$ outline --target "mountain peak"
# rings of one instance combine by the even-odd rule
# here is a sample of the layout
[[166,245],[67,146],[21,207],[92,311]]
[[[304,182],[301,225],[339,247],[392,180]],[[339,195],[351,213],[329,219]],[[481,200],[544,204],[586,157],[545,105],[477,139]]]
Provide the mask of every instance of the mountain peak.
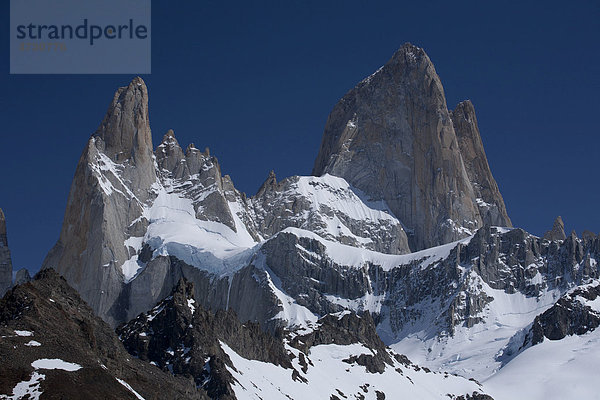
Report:
[[566,236],[564,229],[564,223],[561,216],[557,216],[554,222],[552,229],[544,234],[544,239],[553,240],[563,240],[567,237]]
[[102,139],[105,145],[104,152],[112,159],[117,162],[121,162],[130,158],[135,162],[141,159],[150,159],[152,154],[152,138],[149,124],[148,105],[148,90],[142,78],[137,77],[132,80],[128,86],[122,87],[117,90],[103,120],[94,135]]
[[395,52],[390,61],[391,62],[405,62],[413,63],[423,61],[431,62],[429,58],[423,49],[408,42],[406,42]]
[[456,240],[480,227],[483,222],[477,206],[473,188],[466,172],[446,102],[443,87],[431,61],[423,49],[406,42],[383,67],[361,82],[341,99],[331,112],[325,127],[320,149],[313,170],[313,175],[320,176],[326,173],[343,178],[374,200],[384,200],[398,219],[412,232],[411,249],[418,250]]

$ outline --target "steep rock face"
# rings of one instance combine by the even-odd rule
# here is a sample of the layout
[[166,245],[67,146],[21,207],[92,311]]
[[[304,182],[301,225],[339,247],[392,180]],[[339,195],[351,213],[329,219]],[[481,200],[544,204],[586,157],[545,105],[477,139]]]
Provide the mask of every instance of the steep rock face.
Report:
[[61,232],[59,239],[44,261],[42,268],[54,268],[68,280],[99,315],[105,317],[121,290],[124,277],[121,265],[131,257],[130,251],[124,244],[128,237],[143,234],[144,221],[139,219],[142,215],[145,202],[153,196],[151,188],[156,180],[148,115],[148,96],[146,86],[140,78],[136,78],[128,86],[118,89],[100,126],[90,139],[79,161],[71,188]]
[[380,70],[361,82],[341,99],[330,114],[325,129],[319,153],[312,174],[320,176],[326,173],[345,178],[350,184],[365,192],[372,200],[385,200],[393,212],[411,232],[410,241],[412,251],[450,242],[464,237],[482,225],[483,219],[480,214],[475,192],[461,156],[461,151],[451,118],[447,108],[442,85],[429,58],[422,49],[405,43]]
[[1,208],[0,210],[0,298],[12,285],[12,264],[8,242],[6,224],[5,216]]
[[[235,232],[237,229],[229,202],[241,204],[245,209],[245,196],[236,190],[231,179],[228,175],[222,176],[220,166],[216,157],[211,156],[207,148],[204,153],[196,149],[194,145],[190,144],[184,153],[176,139],[172,130],[166,133],[161,143],[156,150],[156,157],[162,181],[167,186],[171,186],[173,192],[179,194],[185,198],[192,199],[197,219],[216,222],[224,224]],[[251,231],[253,237],[257,239],[256,233]]]
[[[72,185],[60,238],[44,262],[43,268],[55,268],[75,287],[98,314],[113,326],[126,321],[147,310],[167,295],[182,276],[195,282],[199,301],[209,310],[231,308],[245,319],[260,321],[269,329],[275,329],[281,322],[273,318],[281,308],[269,271],[251,264],[260,242],[289,227],[307,229],[336,242],[392,254],[405,253],[410,249],[402,225],[383,201],[370,202],[363,193],[339,177],[291,177],[278,183],[274,176],[269,178],[255,197],[250,198],[236,189],[230,177],[222,174],[217,158],[190,145],[183,151],[172,130],[168,131],[153,155],[148,116],[148,95],[143,81],[137,77],[127,86],[118,90],[101,125],[89,141],[80,159]],[[252,296],[259,301],[249,304],[243,296]]]
[[0,397],[15,395],[16,398],[49,398],[128,399],[144,398],[149,399],[169,398],[176,399],[196,399],[207,398],[203,392],[197,390],[193,382],[163,372],[157,368],[132,357],[127,353],[110,327],[97,317],[73,289],[54,270],[42,270],[32,282],[15,287],[0,302],[0,356],[3,361],[0,366]]
[[250,265],[240,269],[234,274],[230,276],[216,276],[206,271],[187,264],[173,256],[167,257],[162,256],[149,261],[138,277],[125,285],[125,287],[110,313],[118,321],[128,321],[151,308],[158,302],[169,295],[178,282],[182,278],[194,283],[195,296],[199,305],[214,312],[218,310],[232,310],[245,320],[260,321],[267,330],[274,331],[286,322],[275,318],[281,308],[279,300],[273,293],[271,286],[272,282],[267,272]]
[[461,156],[475,195],[477,205],[484,224],[497,226],[508,227],[512,226],[511,222],[497,184],[491,172],[484,149],[480,134],[474,107],[471,101],[467,100],[458,104],[450,114],[459,145]]

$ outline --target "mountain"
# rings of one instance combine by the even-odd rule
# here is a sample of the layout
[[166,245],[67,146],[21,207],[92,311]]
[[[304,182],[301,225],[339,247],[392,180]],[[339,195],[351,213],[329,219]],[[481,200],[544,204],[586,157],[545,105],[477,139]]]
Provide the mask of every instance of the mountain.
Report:
[[10,251],[8,246],[8,242],[6,224],[5,216],[1,208],[0,210],[0,296],[3,296],[6,291],[12,286],[12,265]]
[[320,148],[313,170],[313,175],[320,176],[326,173],[345,178],[348,183],[361,190],[372,200],[384,200],[407,229],[412,251],[420,250],[454,241],[467,236],[483,225],[511,226],[502,197],[489,168],[481,140],[473,106],[469,101],[459,104],[454,112],[448,112],[442,84],[431,61],[422,49],[407,43],[400,48],[386,64],[351,90],[335,105],[328,118]]
[[113,330],[93,313],[90,307],[81,300],[78,294],[52,269],[41,271],[32,282],[17,286],[6,294],[0,302],[0,356],[3,361],[0,366],[0,399],[45,398],[94,399],[199,399],[207,397],[189,380],[173,376],[131,356],[126,352]]
[[422,399],[454,398],[491,399],[483,393],[479,384],[453,375],[431,372],[412,363],[405,357],[386,348],[377,335],[373,321],[368,312],[360,317],[349,311],[324,316],[308,329],[294,332],[279,330],[274,337],[266,333],[256,324],[249,322],[242,324],[232,311],[219,310],[215,315],[207,311],[195,301],[193,284],[181,279],[174,292],[149,311],[120,327],[116,330],[131,354],[174,374],[193,377],[197,385],[205,389],[211,398],[239,398],[298,399],[315,397],[336,399],[345,398],[402,398],[406,396]]
[[[198,300],[209,309],[232,308],[243,318],[259,321],[272,328],[280,324],[274,318],[279,312],[280,297],[267,270],[256,266],[261,243],[286,228],[309,230],[335,242],[393,254],[406,253],[409,249],[402,223],[393,215],[385,203],[367,201],[363,193],[353,188],[343,179],[327,175],[320,177],[291,177],[277,183],[274,175],[269,177],[255,197],[250,198],[236,189],[230,177],[222,174],[217,158],[190,145],[183,152],[172,131],[167,132],[153,154],[148,117],[148,98],[145,83],[138,78],[117,91],[100,126],[90,139],[79,161],[71,189],[60,238],[44,261],[43,268],[54,268],[67,279],[98,314],[113,326],[132,318],[169,294],[176,283],[183,276],[196,283]],[[253,296],[259,304],[247,304],[246,297]]]
[[[43,269],[56,269],[101,318],[118,331],[130,353],[171,373],[186,375],[213,397],[281,396],[281,390],[293,398],[306,398],[313,389],[340,398],[349,395],[381,398],[375,392],[355,386],[358,381],[376,385],[391,396],[404,395],[406,381],[395,374],[406,354],[418,367],[410,367],[415,392],[429,385],[440,395],[439,375],[454,374],[479,380],[485,390],[489,381],[496,400],[512,396],[496,388],[516,377],[509,370],[550,344],[536,342],[557,324],[565,335],[581,335],[581,342],[562,337],[569,346],[587,346],[594,317],[586,311],[567,315],[560,299],[599,280],[600,237],[590,232],[566,236],[561,218],[543,238],[513,227],[486,158],[473,106],[468,100],[449,112],[439,78],[424,50],[408,44],[401,47],[388,63],[345,95],[329,115],[313,176],[293,176],[279,180],[272,172],[253,197],[239,191],[209,149],[201,151],[191,144],[183,149],[170,129],[153,149],[146,86],[139,77],[117,91],[98,130],[90,138],[77,166],[59,239],[44,261]],[[456,398],[473,396],[457,379]],[[422,368],[435,372],[431,381],[419,375]],[[339,384],[321,379],[329,373],[340,377]],[[547,370],[550,380],[559,371]]]

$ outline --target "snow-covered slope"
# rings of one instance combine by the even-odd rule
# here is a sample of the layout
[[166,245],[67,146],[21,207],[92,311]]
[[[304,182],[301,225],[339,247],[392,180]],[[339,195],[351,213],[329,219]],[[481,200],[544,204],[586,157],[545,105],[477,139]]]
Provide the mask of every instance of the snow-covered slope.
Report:
[[600,280],[575,288],[564,295],[550,308],[539,316],[521,332],[513,337],[506,349],[507,354],[503,357],[499,357],[505,364],[498,372],[484,381],[485,387],[498,400],[514,398],[515,393],[529,399],[567,398],[596,399],[600,398],[595,382],[589,373],[598,369],[600,357],[600,332],[597,328],[600,324]]
[[166,371],[191,376],[211,397],[226,398],[231,395],[238,399],[296,399],[319,398],[395,399],[399,398],[438,399],[478,394],[484,399],[482,387],[476,382],[445,373],[435,373],[411,363],[408,359],[385,347],[376,334],[374,324],[369,314],[360,317],[349,311],[331,314],[314,321],[310,329],[281,331],[274,337],[267,334],[253,323],[242,324],[232,312],[220,310],[214,315],[200,306],[189,307],[195,303],[193,284],[181,280],[172,294],[147,313],[139,315],[136,319],[118,329],[119,335],[132,355],[149,361]]
[[534,400],[559,399],[600,399],[600,394],[594,377],[598,369],[600,357],[600,331],[596,330],[581,336],[573,335],[558,341],[546,341],[530,348],[520,354],[490,378],[483,382],[486,391],[496,400],[510,400],[516,397]]
[[452,375],[429,372],[412,364],[406,364],[393,358],[393,365],[386,366],[384,373],[369,373],[365,367],[353,362],[343,361],[356,358],[363,354],[372,355],[373,351],[361,344],[341,345],[333,344],[313,346],[310,350],[310,354],[305,361],[308,365],[300,363],[299,350],[288,347],[288,350],[294,354],[293,365],[298,371],[306,370],[301,375],[303,379],[294,379],[289,371],[269,363],[246,359],[240,356],[223,342],[223,348],[235,367],[227,367],[235,380],[233,389],[238,399],[291,399],[326,398],[395,399],[410,398],[423,400],[449,398],[457,394],[481,393],[482,388],[474,382]]

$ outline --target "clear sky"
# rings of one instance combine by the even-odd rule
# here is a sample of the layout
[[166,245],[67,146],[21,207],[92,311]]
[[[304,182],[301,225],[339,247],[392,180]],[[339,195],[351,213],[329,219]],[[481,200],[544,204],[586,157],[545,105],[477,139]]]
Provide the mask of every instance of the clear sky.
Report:
[[[142,75],[150,91],[150,119],[155,147],[170,127],[183,147],[192,141],[199,149],[208,146],[239,189],[253,195],[272,168],[279,177],[311,173],[328,113],[345,92],[386,62],[405,41],[423,47],[434,63],[444,85],[449,109],[465,98],[474,102],[488,159],[514,224],[538,235],[551,227],[554,217],[561,214],[568,229],[600,231],[599,138],[600,90],[600,1],[543,2],[329,1],[270,2],[154,1],[152,12],[152,75]],[[8,75],[8,1],[2,1],[0,20],[4,27],[1,32],[0,111],[2,134],[0,144],[0,206],[6,214],[14,268],[26,267],[35,272],[58,237],[71,180],[84,145],[99,124],[117,87],[128,84],[133,75]]]

